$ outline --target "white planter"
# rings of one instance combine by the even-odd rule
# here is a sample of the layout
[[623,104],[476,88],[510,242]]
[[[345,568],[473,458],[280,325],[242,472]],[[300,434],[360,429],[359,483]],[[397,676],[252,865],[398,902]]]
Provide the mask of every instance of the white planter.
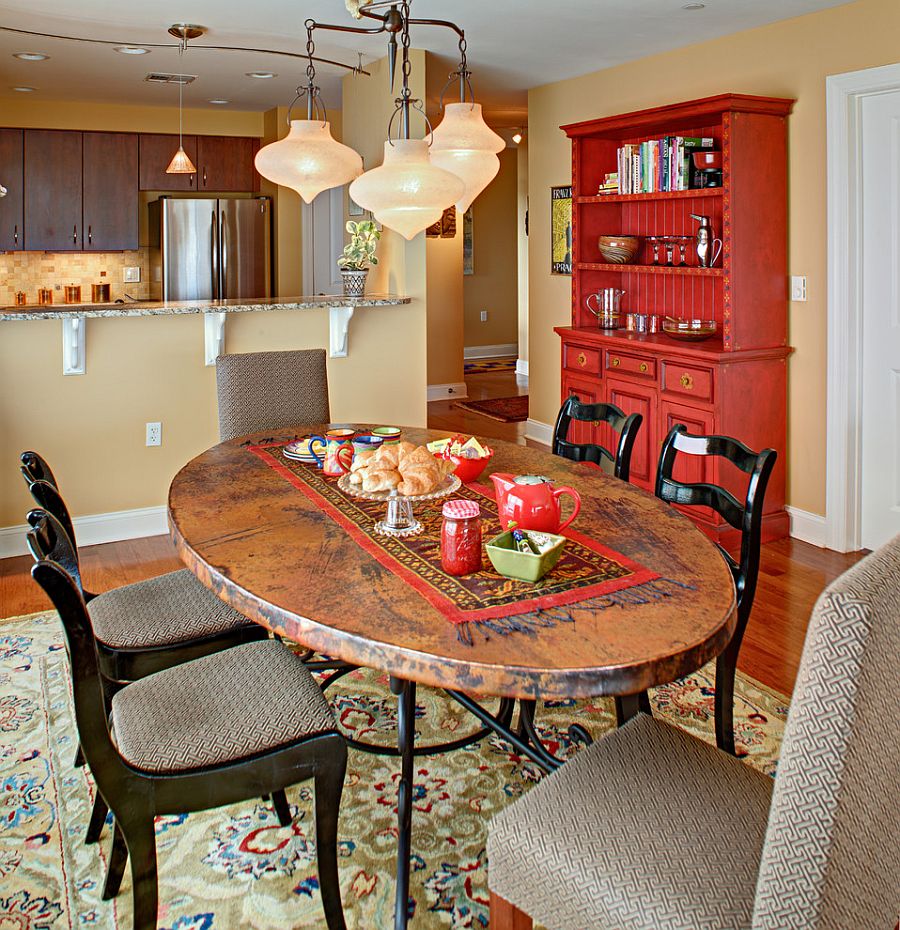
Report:
[[344,297],[363,297],[365,292],[365,287],[368,273],[368,269],[362,270],[341,270]]

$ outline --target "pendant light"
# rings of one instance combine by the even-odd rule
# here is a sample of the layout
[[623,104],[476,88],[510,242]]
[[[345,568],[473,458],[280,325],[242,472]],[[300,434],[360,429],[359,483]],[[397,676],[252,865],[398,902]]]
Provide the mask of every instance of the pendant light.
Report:
[[[362,158],[351,148],[338,142],[332,137],[325,107],[321,100],[319,87],[315,85],[315,68],[313,62],[315,47],[312,37],[313,21],[307,19],[307,86],[297,88],[297,94],[288,112],[289,131],[287,136],[260,149],[255,158],[255,166],[260,175],[275,183],[295,190],[306,203],[310,203],[321,191],[348,183],[363,172]],[[307,117],[304,121],[291,119],[291,111],[298,100],[306,95]],[[317,118],[320,109],[323,119]]]
[[169,33],[180,39],[181,43],[179,50],[179,73],[178,77],[179,91],[179,146],[164,173],[171,174],[196,174],[196,169],[183,147],[183,55],[189,39],[198,37],[206,31],[201,27],[188,24],[177,24],[168,29]]
[[[362,174],[350,185],[350,195],[358,205],[371,211],[379,222],[410,240],[440,218],[444,210],[465,195],[465,185],[456,175],[433,164],[429,150],[432,141],[410,139],[410,118],[412,110],[417,110],[423,117],[433,138],[431,127],[420,100],[412,99],[409,87],[409,2],[400,3],[402,21],[402,89],[389,123],[383,165]],[[401,117],[398,139],[391,139],[392,126],[399,113]]]
[[[441,97],[444,114],[441,122],[434,131],[431,152],[432,163],[458,176],[465,184],[464,194],[455,203],[456,208],[462,215],[499,172],[500,165],[498,154],[505,146],[504,140],[486,125],[483,118],[481,105],[475,102],[467,68],[465,39],[461,38],[459,44],[461,58],[459,70],[450,75],[450,82],[459,79],[460,102],[443,105],[443,91]],[[471,92],[472,102],[466,102],[466,87]]]

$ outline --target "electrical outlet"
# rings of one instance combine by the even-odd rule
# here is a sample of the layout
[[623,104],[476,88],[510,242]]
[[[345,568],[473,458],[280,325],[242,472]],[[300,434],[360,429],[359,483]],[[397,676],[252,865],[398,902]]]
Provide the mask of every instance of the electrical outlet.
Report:
[[806,276],[791,276],[790,281],[790,300],[794,302],[807,302],[807,280]]
[[148,422],[146,425],[146,446],[161,446],[161,422]]
[[123,273],[123,283],[139,283],[141,280],[141,271],[140,266],[129,266],[124,268]]
[[480,321],[483,323],[488,321],[488,311],[483,309],[480,313]]

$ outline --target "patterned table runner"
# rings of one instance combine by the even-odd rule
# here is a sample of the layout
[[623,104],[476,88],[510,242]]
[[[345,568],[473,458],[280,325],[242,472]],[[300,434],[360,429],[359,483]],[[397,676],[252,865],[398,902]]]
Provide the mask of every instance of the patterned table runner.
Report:
[[[567,619],[564,611],[550,610],[588,601],[592,607],[632,604],[671,595],[671,583],[627,557],[568,527],[564,534],[568,540],[557,566],[536,584],[508,578],[495,571],[485,551],[482,571],[461,577],[451,576],[441,569],[440,543],[442,499],[414,504],[416,517],[424,529],[419,535],[408,537],[382,536],[374,532],[374,524],[384,516],[386,504],[347,496],[337,486],[337,478],[326,477],[315,467],[285,458],[281,453],[282,443],[247,447],[249,451],[282,476],[346,531],[358,545],[416,590],[449,621],[460,626],[460,639],[471,642],[468,624],[475,623],[486,632],[533,632],[536,627]],[[481,507],[484,542],[502,531],[492,489],[480,484],[463,485],[453,496],[477,501]]]

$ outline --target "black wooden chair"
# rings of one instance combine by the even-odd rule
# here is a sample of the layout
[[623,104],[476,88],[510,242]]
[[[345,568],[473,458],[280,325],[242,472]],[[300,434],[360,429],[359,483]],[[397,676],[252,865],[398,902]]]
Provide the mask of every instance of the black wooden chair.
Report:
[[[563,404],[559,412],[554,429],[552,448],[552,453],[577,462],[587,461],[596,464],[608,473],[624,481],[629,481],[631,457],[635,440],[643,419],[640,413],[628,415],[616,405],[607,403],[584,404],[574,395],[570,395]],[[589,443],[581,444],[572,443],[567,438],[572,420],[595,423],[607,423],[618,436],[618,444],[614,454],[601,445]]]
[[[76,720],[81,745],[100,792],[114,814],[115,823],[103,900],[117,896],[128,857],[131,861],[135,930],[156,930],[158,895],[154,816],[201,811],[284,790],[299,781],[314,777],[319,881],[328,930],[345,930],[337,867],[337,823],[346,765],[346,745],[327,702],[307,668],[290,650],[275,640],[247,643],[162,671],[123,687],[112,696],[109,723],[88,610],[77,583],[58,562],[43,560],[32,567],[32,575],[50,597],[63,622],[71,666]],[[33,532],[44,532],[40,522]]]
[[[775,450],[767,449],[757,453],[733,438],[722,436],[691,436],[684,425],[678,424],[671,429],[662,446],[655,490],[656,496],[667,502],[680,505],[710,507],[742,534],[740,556],[737,561],[719,545],[720,550],[732,572],[737,592],[737,624],[732,639],[717,659],[715,690],[715,723],[717,744],[722,749],[734,755],[733,700],[737,659],[753,604],[759,571],[761,540],[761,526],[766,488],[777,457]],[[746,494],[743,505],[725,488],[712,484],[679,482],[672,477],[678,454],[690,456],[720,456],[749,476]]]

